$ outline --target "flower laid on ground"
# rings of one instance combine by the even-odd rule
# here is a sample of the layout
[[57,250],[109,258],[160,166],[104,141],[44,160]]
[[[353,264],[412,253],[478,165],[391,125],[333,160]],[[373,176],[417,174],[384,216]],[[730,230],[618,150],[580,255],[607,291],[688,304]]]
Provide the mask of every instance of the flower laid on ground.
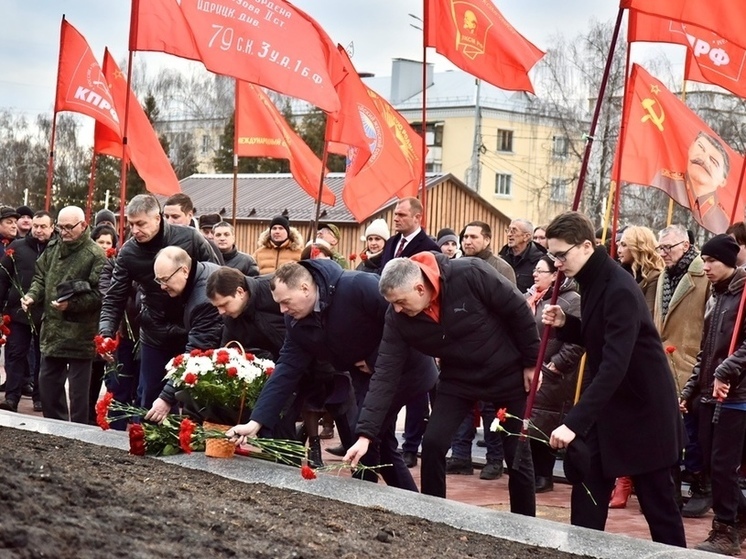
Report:
[[252,409],[267,379],[274,369],[274,361],[259,358],[250,353],[245,353],[231,346],[214,350],[198,350],[178,355],[169,361],[166,367],[166,378],[171,380],[177,390],[185,390],[201,410],[205,410],[205,419],[219,423],[226,421],[219,418],[211,418],[211,409],[230,410],[234,415],[245,409]]
[[[502,424],[508,419],[516,419],[522,422],[526,421],[524,418],[518,417],[512,414],[508,413],[506,408],[501,408],[496,411],[496,416],[489,429],[494,432],[503,433],[508,436],[514,436],[521,437],[522,433],[514,433],[504,428]],[[541,436],[534,436],[526,434],[526,438],[534,440],[550,446],[549,439],[550,437],[538,428],[530,418],[527,421],[528,426],[527,433],[533,428]],[[582,483],[583,487],[590,498],[594,505],[598,504],[586,485]]]
[[311,480],[316,479],[316,473],[309,465],[305,464],[301,466],[301,475],[304,479]]
[[9,325],[11,321],[10,315],[3,315],[0,319],[0,346],[6,345],[7,339],[8,334],[9,336],[10,330]]
[[367,466],[359,463],[353,468],[348,462],[341,462],[343,463],[330,464],[314,469],[310,465],[306,464],[302,465],[300,469],[301,476],[305,479],[310,480],[316,479],[318,473],[325,472],[335,472],[338,474],[345,470],[351,470],[353,474],[365,471],[370,471],[380,478],[380,474],[377,470],[386,467],[392,466],[392,464],[387,464],[375,466]]

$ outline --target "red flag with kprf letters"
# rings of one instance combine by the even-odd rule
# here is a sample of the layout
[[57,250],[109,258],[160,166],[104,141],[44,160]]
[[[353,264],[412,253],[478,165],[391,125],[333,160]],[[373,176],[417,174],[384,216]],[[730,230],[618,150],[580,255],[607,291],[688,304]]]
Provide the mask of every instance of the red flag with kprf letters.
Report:
[[[318,192],[322,169],[321,161],[308,146],[288,124],[269,97],[257,86],[237,80],[236,87],[235,140],[234,152],[239,156],[279,158],[288,160],[292,175],[304,191],[314,199],[318,199]],[[333,206],[336,200],[333,192],[324,183],[321,201],[325,204]]]
[[[738,184],[743,158],[733,150],[701,119],[659,81],[635,63],[628,83],[625,110],[625,124],[622,141],[618,145],[613,175],[623,183],[651,186],[663,190],[678,203],[692,212],[694,218],[705,228],[715,233],[724,233],[729,225],[734,208],[737,219],[742,217],[746,193],[743,189],[737,203]],[[619,168],[619,150],[622,154]]]
[[743,27],[746,20],[746,3],[742,0],[717,0],[713,1],[697,0],[621,0],[619,8],[625,8],[697,26],[710,31],[731,42],[742,47],[746,48],[746,39],[744,39]]
[[681,44],[687,46],[687,60],[685,79],[694,81],[714,84],[724,88],[741,97],[746,97],[746,49],[730,42],[713,32],[698,26],[647,14],[630,9],[628,28],[628,41],[657,42]]
[[274,0],[270,2],[237,2],[233,0],[139,0],[132,3],[130,49],[166,52],[194,60],[201,60],[208,70],[263,86],[287,95],[305,100],[328,112],[339,110],[339,100],[335,92],[328,58],[335,50],[335,45],[312,18],[285,0]]
[[432,47],[461,69],[502,89],[533,92],[533,87],[527,73],[545,54],[514,29],[490,0],[427,0],[425,16],[426,45]]
[[61,27],[61,36],[56,97],[54,112],[69,111],[84,114],[91,117],[117,134],[121,135],[120,115],[117,111],[106,81],[101,69],[84,37],[70,24],[63,17]]
[[[181,191],[178,179],[168,157],[162,148],[156,132],[133,92],[130,90],[129,115],[127,125],[127,157],[145,183],[146,188],[150,193],[168,196]],[[120,114],[124,114],[127,92],[126,76],[120,69],[107,49],[104,54],[103,71],[107,83],[111,92],[115,107]],[[117,137],[97,128],[94,144],[94,151],[121,158],[122,154],[121,136]]]

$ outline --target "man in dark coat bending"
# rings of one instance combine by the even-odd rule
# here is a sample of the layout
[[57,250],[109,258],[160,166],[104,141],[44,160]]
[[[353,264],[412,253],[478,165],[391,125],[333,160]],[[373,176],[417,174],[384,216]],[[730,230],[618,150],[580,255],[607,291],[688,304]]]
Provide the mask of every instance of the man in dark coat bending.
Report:
[[566,212],[555,218],[547,228],[549,255],[554,259],[557,269],[576,280],[582,293],[580,318],[565,314],[558,305],[548,305],[543,312],[543,323],[559,328],[557,337],[566,342],[583,345],[586,349],[585,388],[579,401],[566,416],[563,424],[551,433],[550,443],[553,448],[571,448],[576,438],[584,442],[590,461],[581,483],[574,483],[571,502],[571,524],[601,530],[605,528],[609,502],[615,478],[624,474],[632,477],[642,511],[648,523],[653,541],[686,547],[683,523],[675,498],[672,468],[678,461],[681,448],[681,422],[673,379],[658,335],[641,291],[633,278],[613,261],[602,247],[596,247],[593,225],[587,217],[577,212]]
[[[433,409],[423,440],[421,475],[422,493],[446,497],[446,455],[453,436],[467,413],[478,400],[492,402],[517,417],[522,417],[525,411],[526,395],[538,356],[539,340],[536,326],[528,305],[514,286],[491,266],[477,258],[449,259],[446,255],[424,252],[407,259],[395,259],[384,267],[379,287],[382,294],[391,304],[386,316],[386,323],[370,390],[365,400],[357,428],[359,439],[344,458],[355,463],[366,452],[369,438],[381,421],[380,403],[402,377],[407,377],[402,358],[411,347],[425,354],[440,358],[441,372]],[[515,460],[518,442],[516,437],[504,437],[503,441],[509,472],[509,489],[512,512],[535,516],[534,478],[529,446],[525,444],[520,461]],[[520,420],[509,419],[505,428],[516,434],[520,429]]]

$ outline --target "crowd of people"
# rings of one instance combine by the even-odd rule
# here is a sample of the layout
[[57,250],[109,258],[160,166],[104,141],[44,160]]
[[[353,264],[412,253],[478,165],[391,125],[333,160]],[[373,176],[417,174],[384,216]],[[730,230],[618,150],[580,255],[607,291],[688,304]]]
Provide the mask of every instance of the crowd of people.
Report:
[[[536,494],[553,490],[556,457],[562,454],[567,480],[572,484],[571,523],[603,531],[609,508],[623,507],[634,490],[654,541],[686,547],[682,517],[701,517],[713,510],[712,530],[699,549],[730,555],[739,553],[746,534],[746,506],[737,475],[746,454],[746,331],[740,305],[746,277],[746,227],[740,222],[698,247],[685,227],[673,224],[657,233],[644,226],[626,226],[613,238],[579,212],[565,212],[541,227],[517,218],[506,229],[507,244],[496,250],[490,225],[479,220],[429,236],[421,226],[422,206],[414,197],[398,201],[392,227],[380,218],[367,225],[356,271],[337,249],[342,234],[333,223],[322,223],[308,244],[283,215],[273,218],[251,254],[237,250],[234,228],[217,213],[196,216],[190,197],[178,193],[161,204],[151,195],[136,195],[125,208],[127,239],[118,239],[115,215],[104,209],[89,222],[81,208],[69,205],[54,216],[25,207],[0,207],[0,306],[11,321],[5,351],[4,410],[17,411],[21,397],[32,397],[34,411],[55,419],[95,424],[94,404],[104,384],[117,400],[148,409],[143,421],[160,422],[180,407],[173,385],[163,381],[166,364],[176,353],[218,347],[234,340],[277,363],[254,408],[226,433],[237,445],[254,436],[306,439],[310,466],[323,467],[321,440],[337,430],[341,445],[326,450],[351,463],[379,467],[380,478],[393,487],[445,498],[448,475],[473,475],[472,447],[481,419],[487,460],[478,477],[493,481],[507,472],[511,512],[535,516]],[[529,439],[519,439],[532,381],[539,385],[530,415]],[[115,353],[99,355],[94,340],[118,340]],[[397,416],[406,408],[405,434],[401,449],[395,432]],[[364,468],[354,475],[375,482],[379,477]],[[409,471],[420,461],[419,485]],[[538,362],[542,337],[547,337],[543,361]],[[113,419],[112,428],[127,429],[126,421]],[[498,415],[501,421],[498,431],[489,428]],[[682,482],[690,485],[689,495],[682,495]]]

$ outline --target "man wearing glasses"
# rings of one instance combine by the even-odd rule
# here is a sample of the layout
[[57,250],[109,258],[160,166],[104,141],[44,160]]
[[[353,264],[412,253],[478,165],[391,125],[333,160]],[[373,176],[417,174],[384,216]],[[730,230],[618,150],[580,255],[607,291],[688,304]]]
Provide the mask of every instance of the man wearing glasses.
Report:
[[[90,378],[92,361],[95,356],[94,337],[96,333],[101,302],[101,295],[98,289],[99,277],[106,260],[105,252],[90,238],[90,231],[82,208],[69,205],[60,211],[57,221],[59,239],[51,241],[37,261],[33,282],[20,303],[25,313],[33,306],[43,307],[44,315],[40,337],[41,363],[39,377],[40,398],[44,417],[88,424]],[[65,389],[65,382],[69,382],[69,408]]]
[[530,221],[523,219],[516,219],[511,222],[509,227],[506,231],[507,237],[507,244],[500,250],[499,255],[515,270],[517,289],[524,295],[533,284],[533,270],[536,264],[546,251],[542,246],[533,241],[533,225]]
[[[709,283],[704,272],[704,263],[697,250],[690,244],[687,230],[682,225],[672,225],[660,231],[657,249],[665,264],[665,270],[659,275],[654,312],[654,321],[664,347],[674,347],[675,351],[670,356],[677,389],[681,391],[690,377],[698,355],[704,323],[705,308],[709,295]],[[682,516],[696,518],[704,516],[711,507],[712,500],[709,480],[704,471],[703,457],[698,443],[699,401],[693,402],[684,418],[688,439],[684,454],[685,475],[690,476],[691,497],[682,510]]]
[[633,277],[608,256],[603,247],[596,246],[593,223],[580,212],[565,212],[554,219],[547,228],[548,255],[554,259],[557,269],[576,280],[582,293],[580,318],[565,313],[559,305],[547,305],[542,314],[543,323],[557,328],[557,339],[585,346],[587,359],[582,397],[550,436],[550,447],[557,449],[569,448],[566,460],[575,467],[571,500],[571,524],[599,530],[605,529],[611,494],[616,477],[626,475],[632,478],[642,510],[654,541],[686,548],[683,523],[675,497],[675,487],[671,473],[680,456],[680,420],[676,389],[665,354],[643,295]]

